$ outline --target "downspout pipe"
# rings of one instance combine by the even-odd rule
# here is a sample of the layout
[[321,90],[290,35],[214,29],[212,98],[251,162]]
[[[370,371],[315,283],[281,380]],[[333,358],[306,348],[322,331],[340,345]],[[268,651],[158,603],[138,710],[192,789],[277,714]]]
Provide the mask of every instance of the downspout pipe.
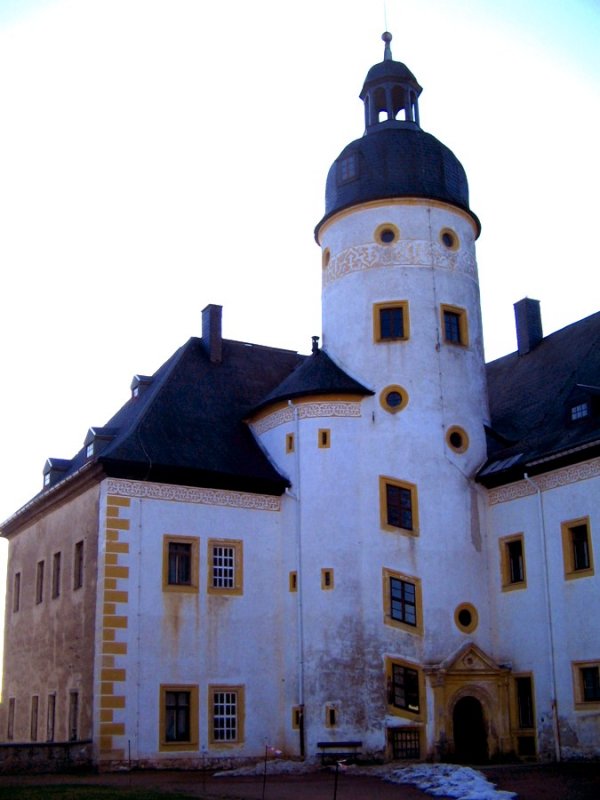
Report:
[[304,659],[303,593],[302,560],[302,534],[301,501],[300,445],[298,407],[289,399],[288,406],[292,409],[294,420],[294,443],[296,480],[295,481],[295,493],[288,492],[295,500],[296,532],[297,591],[298,666],[298,702],[300,715],[299,722],[299,747],[301,758],[305,757],[304,678],[305,667]]
[[550,670],[552,698],[552,718],[554,737],[555,759],[558,763],[562,760],[558,711],[555,650],[552,609],[547,551],[547,543],[542,492],[538,484],[529,478],[528,473],[524,473],[524,480],[534,488],[537,496],[538,516],[543,566],[544,584],[548,635]]

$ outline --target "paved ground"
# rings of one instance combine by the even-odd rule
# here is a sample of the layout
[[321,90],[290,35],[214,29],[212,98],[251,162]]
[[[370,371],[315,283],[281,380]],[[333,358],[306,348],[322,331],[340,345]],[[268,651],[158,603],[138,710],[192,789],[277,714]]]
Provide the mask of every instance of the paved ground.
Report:
[[[263,783],[261,777],[214,777],[198,772],[148,771],[116,774],[88,775],[0,776],[0,786],[32,784],[50,785],[60,783],[132,786],[177,791],[208,800],[263,800]],[[490,780],[500,788],[517,792],[519,800],[600,800],[600,763],[586,763],[539,766],[516,765],[486,768],[482,770]],[[264,800],[333,800],[335,775],[327,770],[309,774],[269,776],[265,788]],[[386,783],[378,778],[358,776],[340,773],[338,782],[336,800],[424,800],[432,797],[412,787]]]

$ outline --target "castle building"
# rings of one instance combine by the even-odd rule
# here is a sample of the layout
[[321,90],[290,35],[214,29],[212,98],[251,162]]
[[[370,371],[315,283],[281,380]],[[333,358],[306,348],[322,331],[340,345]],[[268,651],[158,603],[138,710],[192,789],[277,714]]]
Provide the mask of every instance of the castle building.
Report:
[[467,177],[455,154],[419,126],[419,83],[405,65],[392,59],[389,34],[384,34],[384,59],[369,70],[360,96],[365,110],[365,135],[343,148],[327,175],[325,214],[315,228],[322,261],[322,342],[315,336],[311,355],[222,339],[220,306],[208,305],[202,313],[202,336],[192,338],[151,376],[135,375],[129,401],[102,427],[92,427],[73,460],[47,459],[42,490],[1,527],[9,549],[3,704],[0,710],[0,747],[71,742],[96,766],[200,766],[261,757],[267,742],[298,758],[351,747],[364,757],[387,759],[446,759],[477,762],[510,755],[545,760],[600,756],[600,629],[588,615],[600,598],[600,577],[594,574],[600,526],[600,312],[544,338],[538,301],[526,298],[515,305],[518,351],[485,365],[475,247],[481,224],[469,204]]

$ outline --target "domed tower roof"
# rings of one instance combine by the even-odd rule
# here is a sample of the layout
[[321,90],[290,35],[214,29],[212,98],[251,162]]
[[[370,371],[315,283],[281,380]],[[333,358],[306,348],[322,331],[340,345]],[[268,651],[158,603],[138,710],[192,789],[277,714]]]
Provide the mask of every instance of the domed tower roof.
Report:
[[403,197],[415,197],[441,201],[457,206],[470,214],[480,230],[479,220],[469,207],[468,185],[465,171],[453,152],[430,134],[421,129],[419,119],[418,98],[422,90],[412,72],[402,63],[392,59],[390,44],[392,37],[387,31],[382,37],[385,43],[384,59],[369,70],[360,95],[365,107],[365,134],[345,147],[330,168],[327,179],[325,215],[315,229],[317,239],[322,225],[330,217],[341,210],[370,201]]

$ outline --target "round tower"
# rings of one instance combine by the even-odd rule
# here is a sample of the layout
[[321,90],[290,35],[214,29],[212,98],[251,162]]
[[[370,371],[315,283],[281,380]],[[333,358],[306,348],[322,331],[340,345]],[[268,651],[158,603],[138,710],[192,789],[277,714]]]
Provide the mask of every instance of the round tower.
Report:
[[[305,528],[329,531],[318,543],[318,557],[329,565],[355,563],[345,596],[342,569],[330,617],[320,609],[320,621],[342,628],[353,607],[360,615],[361,636],[355,635],[355,661],[363,664],[366,691],[339,692],[340,718],[366,718],[372,745],[394,756],[397,743],[414,736],[415,752],[432,757],[451,735],[453,694],[438,691],[431,672],[469,645],[491,650],[485,556],[480,528],[480,500],[473,478],[486,456],[485,430],[488,414],[475,243],[480,231],[479,221],[470,208],[467,179],[460,162],[448,148],[420,127],[419,106],[420,86],[408,67],[392,59],[390,34],[385,34],[384,60],[370,69],[360,95],[364,104],[365,134],[345,147],[334,162],[327,177],[325,214],[314,232],[322,251],[323,349],[338,367],[374,393],[361,401],[361,416],[351,436],[332,424],[332,446],[347,450],[319,486],[327,485],[336,516],[326,522],[316,512]],[[302,477],[304,504],[319,488],[309,471]],[[331,641],[324,642],[334,660],[339,656]]]

